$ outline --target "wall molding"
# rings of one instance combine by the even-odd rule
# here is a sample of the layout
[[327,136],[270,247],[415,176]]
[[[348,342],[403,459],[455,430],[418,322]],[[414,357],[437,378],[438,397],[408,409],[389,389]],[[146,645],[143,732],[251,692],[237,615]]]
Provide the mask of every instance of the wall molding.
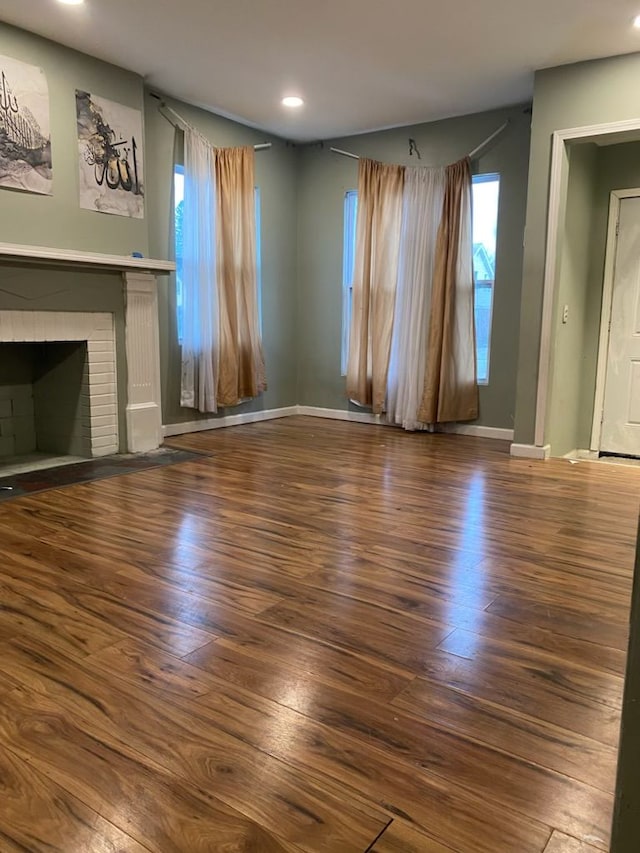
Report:
[[298,414],[297,406],[285,407],[218,417],[208,418],[195,421],[165,425],[162,429],[165,437],[180,435],[195,432],[241,425],[264,421]]
[[547,460],[550,456],[551,446],[548,444],[543,446],[539,446],[528,444],[524,444],[512,443],[510,449],[510,455],[514,457],[541,460]]
[[514,437],[514,429],[494,427],[472,424],[457,423],[443,428],[443,432],[459,434],[504,441],[512,442]]
[[369,412],[361,412],[349,410],[335,409],[298,405],[296,414],[300,415],[337,420],[348,421],[381,425],[383,423],[380,416]]
[[[382,426],[386,425],[380,416],[367,412],[297,405],[293,406],[259,411],[173,424],[163,426],[163,435],[167,437],[194,432],[235,426],[297,415],[370,424]],[[498,440],[513,441],[513,430],[479,425],[455,424],[445,428],[444,432],[461,434]]]

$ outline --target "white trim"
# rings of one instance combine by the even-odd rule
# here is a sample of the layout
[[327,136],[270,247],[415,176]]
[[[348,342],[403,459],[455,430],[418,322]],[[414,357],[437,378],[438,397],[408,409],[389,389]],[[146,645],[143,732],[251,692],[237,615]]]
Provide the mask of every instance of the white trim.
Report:
[[599,461],[599,452],[585,449],[575,449],[565,454],[562,458],[571,460],[588,461]]
[[87,252],[75,250],[7,243],[0,243],[0,261],[20,261],[45,262],[62,266],[75,265],[120,270],[136,270],[140,272],[151,272],[159,274],[167,274],[175,270],[175,263],[163,260]]
[[252,423],[289,416],[298,414],[296,406],[251,412],[214,418],[209,418],[195,421],[165,425],[162,427],[163,435],[167,437],[189,433]]
[[533,459],[540,460],[545,460],[549,458],[551,449],[549,444],[543,446],[539,446],[527,444],[512,443],[510,449],[510,455],[514,457]]
[[[364,423],[375,425],[387,425],[380,416],[367,412],[297,405],[289,407],[261,411],[166,425],[162,429],[165,437],[193,432],[227,427],[298,415],[344,421]],[[453,424],[445,427],[444,432],[468,435],[512,442],[514,430],[480,425]]]
[[157,281],[155,275],[136,272],[125,272],[123,276],[125,313],[125,347],[127,362],[127,401],[126,406],[127,448],[129,452],[146,452],[158,448],[162,441],[161,388]]
[[640,131],[640,118],[630,120],[565,129],[554,132],[552,138],[551,167],[544,276],[542,322],[541,326],[535,425],[535,446],[543,447],[548,398],[553,310],[556,285],[556,270],[558,243],[559,216],[562,203],[561,191],[565,167],[563,158],[567,141],[582,139],[584,141],[600,136]]
[[514,437],[514,429],[493,427],[481,425],[471,424],[456,423],[451,425],[447,425],[443,430],[445,432],[512,442]]
[[382,425],[381,416],[368,412],[361,412],[348,410],[314,407],[298,405],[296,414],[314,417],[373,424]]
[[625,198],[632,198],[640,196],[640,188],[615,190],[610,193],[610,205],[605,258],[599,342],[597,365],[596,382],[590,450],[599,451],[600,445],[609,342],[610,329],[609,327],[611,314],[618,234],[618,224],[620,216],[621,201]]

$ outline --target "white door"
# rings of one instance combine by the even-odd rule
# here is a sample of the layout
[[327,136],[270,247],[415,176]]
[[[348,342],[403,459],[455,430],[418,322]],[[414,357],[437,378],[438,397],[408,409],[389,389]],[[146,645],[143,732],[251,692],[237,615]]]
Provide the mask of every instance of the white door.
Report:
[[640,456],[640,197],[621,198],[619,224],[615,260],[608,354],[606,372],[603,415],[600,447],[600,451],[636,456]]

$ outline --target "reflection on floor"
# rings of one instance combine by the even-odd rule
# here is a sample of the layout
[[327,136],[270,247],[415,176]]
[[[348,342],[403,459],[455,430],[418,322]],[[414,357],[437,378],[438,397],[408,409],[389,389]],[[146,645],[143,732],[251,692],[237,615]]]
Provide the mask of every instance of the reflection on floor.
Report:
[[640,490],[639,469],[510,458],[509,443],[456,435],[413,434],[371,425],[292,417],[171,439],[171,446],[202,454],[187,461],[27,496],[0,505],[0,850],[71,851],[124,850],[135,853],[498,853],[600,853],[608,851]]

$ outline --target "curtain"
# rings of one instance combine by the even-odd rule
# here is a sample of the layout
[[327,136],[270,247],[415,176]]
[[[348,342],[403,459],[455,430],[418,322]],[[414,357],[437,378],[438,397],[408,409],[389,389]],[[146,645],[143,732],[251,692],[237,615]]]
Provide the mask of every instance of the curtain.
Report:
[[475,331],[474,324],[474,289],[471,214],[472,179],[469,159],[466,158],[446,168],[446,183],[441,223],[438,231],[428,336],[427,361],[423,393],[418,418],[425,423],[440,423],[475,419],[478,414],[478,391],[476,381]]
[[215,153],[215,169],[218,194],[217,215],[217,270],[219,309],[219,343],[218,404],[224,406],[235,405],[244,399],[256,396],[266,388],[265,366],[259,324],[256,254],[254,169],[254,149],[250,147],[217,149]]
[[413,168],[406,170],[404,188],[395,315],[388,378],[386,420],[409,430],[423,429],[425,425],[417,417],[423,391],[427,357],[429,320],[437,235],[443,207],[445,184],[445,168]]
[[209,142],[193,129],[185,130],[183,260],[183,331],[181,385],[181,406],[198,409],[202,412],[217,412],[217,361],[215,341],[217,336],[218,316],[217,291],[215,279],[215,221],[216,217],[215,152]]
[[219,406],[232,406],[247,398],[256,396],[266,388],[265,367],[259,325],[256,249],[256,234],[253,148],[216,149],[194,129],[186,128],[185,134],[183,252],[183,326],[181,392],[181,406],[216,413]]
[[391,166],[363,158],[359,163],[356,250],[353,284],[352,318],[347,375],[347,395],[359,405],[371,405],[374,413],[381,413],[385,403],[396,290],[404,176],[404,167]]

